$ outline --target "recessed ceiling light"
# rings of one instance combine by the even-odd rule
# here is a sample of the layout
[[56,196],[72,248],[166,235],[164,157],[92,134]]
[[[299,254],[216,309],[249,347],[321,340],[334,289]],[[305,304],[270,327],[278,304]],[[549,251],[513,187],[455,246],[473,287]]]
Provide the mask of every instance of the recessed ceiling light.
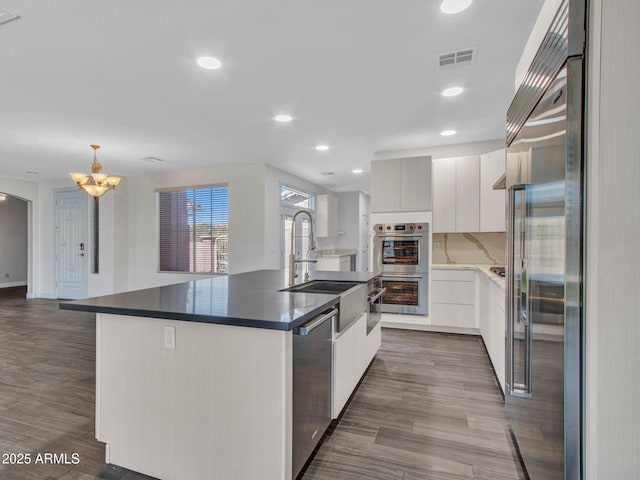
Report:
[[446,89],[441,92],[442,95],[446,97],[451,97],[456,96],[461,94],[465,90],[461,87],[457,86],[455,87],[451,87]]
[[293,117],[291,115],[285,114],[279,114],[274,117],[274,120],[278,122],[284,123],[292,121]]
[[197,60],[198,65],[206,69],[215,70],[221,68],[222,64],[221,64],[220,60],[217,59],[213,57],[209,57],[203,56],[205,57],[199,57]]
[[443,136],[451,136],[456,134],[457,132],[454,130],[445,130],[441,132],[442,137]]
[[318,145],[314,148],[318,151],[326,151],[330,149],[331,148],[327,145]]
[[462,12],[470,6],[473,0],[443,0],[440,6],[441,11],[446,14],[454,14]]
[[354,169],[353,168],[352,173],[356,174],[360,174],[364,172],[363,171],[362,169]]

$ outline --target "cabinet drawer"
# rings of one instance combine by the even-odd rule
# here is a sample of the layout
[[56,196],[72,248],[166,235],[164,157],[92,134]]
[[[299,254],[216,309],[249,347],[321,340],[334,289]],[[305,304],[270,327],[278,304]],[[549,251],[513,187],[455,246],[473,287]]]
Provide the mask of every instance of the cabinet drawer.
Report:
[[432,281],[432,303],[458,304],[471,305],[475,304],[475,282],[438,281]]
[[434,303],[432,306],[432,324],[437,325],[454,327],[475,328],[474,311],[474,305],[465,305],[443,304]]
[[467,270],[445,269],[440,269],[432,268],[432,280],[462,281],[473,282],[475,281],[475,271],[471,270]]

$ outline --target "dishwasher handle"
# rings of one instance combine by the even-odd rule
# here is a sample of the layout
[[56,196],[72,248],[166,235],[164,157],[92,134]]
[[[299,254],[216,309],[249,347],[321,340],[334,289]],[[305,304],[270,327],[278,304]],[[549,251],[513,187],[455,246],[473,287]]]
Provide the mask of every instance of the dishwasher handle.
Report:
[[294,330],[294,334],[301,335],[307,335],[311,333],[315,329],[321,325],[327,320],[337,315],[338,314],[338,310],[334,308],[328,312],[319,316],[307,323],[301,326]]

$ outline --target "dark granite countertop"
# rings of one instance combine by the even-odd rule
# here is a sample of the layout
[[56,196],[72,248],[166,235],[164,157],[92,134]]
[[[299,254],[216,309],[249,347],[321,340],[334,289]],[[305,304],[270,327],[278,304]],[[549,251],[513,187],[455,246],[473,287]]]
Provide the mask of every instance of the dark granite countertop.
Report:
[[[321,313],[339,301],[339,295],[329,294],[310,294],[278,291],[287,287],[287,272],[280,270],[260,270],[246,273],[197,280],[183,283],[61,303],[60,309],[147,317],[281,330],[291,330]],[[365,283],[379,274],[368,272],[327,272],[314,272],[310,280],[347,281]]]

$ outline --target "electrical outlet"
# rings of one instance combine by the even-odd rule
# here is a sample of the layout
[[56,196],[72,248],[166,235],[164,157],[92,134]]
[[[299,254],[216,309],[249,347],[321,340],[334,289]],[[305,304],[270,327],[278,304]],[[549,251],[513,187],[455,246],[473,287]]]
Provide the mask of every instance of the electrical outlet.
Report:
[[434,242],[433,245],[433,250],[435,251],[439,251],[440,249],[440,243],[438,242]]
[[164,347],[170,349],[176,349],[176,338],[175,327],[171,326],[164,326]]

